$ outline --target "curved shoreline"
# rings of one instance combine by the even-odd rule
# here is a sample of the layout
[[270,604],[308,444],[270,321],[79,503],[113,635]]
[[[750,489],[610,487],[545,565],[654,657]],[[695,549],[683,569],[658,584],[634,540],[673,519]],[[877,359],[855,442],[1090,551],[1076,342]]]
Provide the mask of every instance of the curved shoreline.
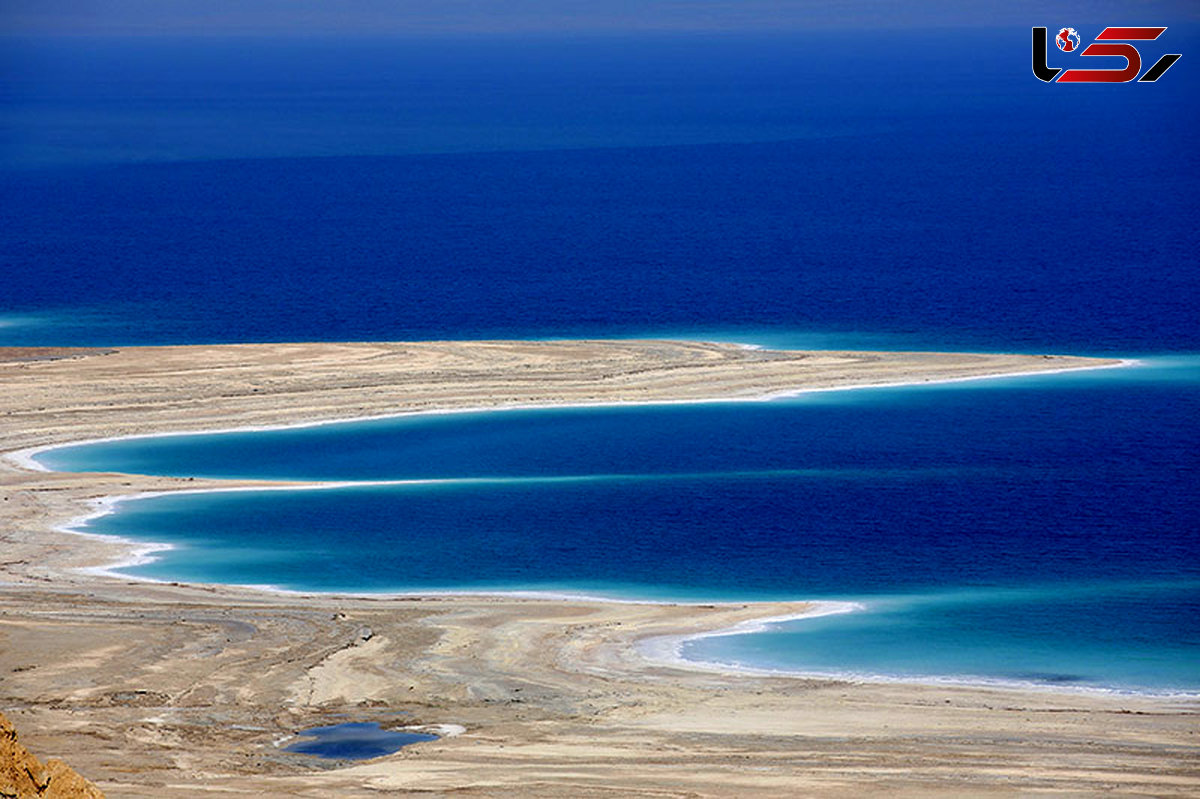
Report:
[[[1022,795],[1030,791],[1113,792],[1189,797],[1200,782],[1193,731],[1200,707],[1195,700],[956,685],[889,684],[702,671],[648,660],[637,651],[638,639],[719,631],[770,618],[812,612],[812,602],[672,605],[497,595],[330,596],[200,584],[152,583],[76,571],[129,556],[129,548],[54,530],[106,498],[180,490],[288,487],[281,483],[34,471],[0,457],[3,558],[0,568],[0,660],[5,712],[46,753],[70,752],[72,765],[115,795],[161,799],[192,796],[200,783],[214,795],[370,797],[392,790],[584,798],[654,791],[663,796],[903,796]],[[0,347],[0,452],[9,453],[93,439],[241,427],[292,426],[468,407],[745,399],[794,390],[1047,371],[1047,367],[1117,366],[1093,359],[911,353],[789,353],[711,344],[629,341],[301,344],[134,348],[101,352],[64,350],[30,363]],[[309,761],[279,755],[274,739],[345,717],[393,724],[398,713],[407,724],[459,724],[465,733],[359,765],[317,771]]]
[[[1121,694],[1169,698],[1200,699],[1200,693],[1053,685],[985,677],[790,671],[688,659],[679,650],[691,640],[761,632],[778,623],[863,609],[858,602],[797,598],[762,601],[763,606],[785,602],[806,604],[810,610],[781,616],[767,616],[704,632],[639,638],[633,647],[651,663],[722,674],[926,685],[962,685],[1005,689],[1076,693]],[[1115,363],[1077,367],[835,387],[801,388],[748,397],[628,402],[560,403],[449,408],[282,424],[112,436],[51,444],[0,454],[20,467],[51,473],[58,472],[36,461],[36,455],[56,449],[136,439],[289,430],[415,417],[511,411],[764,402],[816,393],[869,389],[916,388],[963,382],[1030,377],[1137,366],[1139,359],[1121,359]],[[332,490],[354,487],[424,485],[466,482],[493,483],[505,478],[432,478],[316,481],[292,480],[275,485],[248,485],[235,478],[211,478],[231,485],[191,489],[186,488],[106,496],[90,500],[95,510],[55,527],[57,531],[127,547],[127,556],[108,563],[76,568],[81,574],[159,584],[178,584],[175,580],[125,573],[122,569],[156,562],[155,553],[174,550],[175,544],[134,540],[118,535],[94,533],[81,528],[94,519],[117,512],[117,506],[127,501],[175,495],[242,492]],[[389,599],[423,597],[493,597],[578,602],[673,606],[746,605],[758,602],[734,600],[701,600],[687,601],[632,597],[615,597],[576,592],[528,590],[412,589],[363,592],[292,589],[260,584],[200,583],[294,598],[308,597]],[[546,477],[545,481],[593,478],[589,475],[578,477]],[[740,348],[756,351],[764,348],[738,344]]]
[[859,611],[863,609],[862,603],[839,600],[810,600],[813,610],[780,616],[757,618],[713,631],[651,636],[638,640],[635,645],[640,654],[649,661],[676,668],[741,677],[777,678],[796,680],[825,680],[850,684],[874,684],[927,687],[958,687],[993,690],[1003,692],[1110,697],[1133,697],[1186,702],[1200,701],[1200,691],[1164,690],[1061,684],[971,675],[892,675],[876,672],[804,670],[762,667],[717,661],[690,659],[682,655],[682,647],[693,640],[749,634],[767,631],[773,626],[789,622]]
[[155,562],[154,553],[173,550],[177,545],[164,542],[140,541],[113,534],[89,532],[78,527],[93,519],[116,512],[115,506],[123,502],[176,495],[270,491],[334,490],[351,487],[430,484],[440,480],[385,480],[379,481],[314,483],[295,485],[178,490],[106,497],[92,501],[98,509],[55,529],[129,548],[129,557],[103,565],[76,568],[77,573],[161,585],[182,584],[249,591],[296,600],[315,598],[377,600],[435,598],[483,598],[535,600],[558,602],[687,608],[773,606],[783,603],[804,605],[806,610],[790,614],[757,616],[730,626],[696,632],[649,635],[632,639],[631,648],[650,664],[725,675],[927,686],[965,686],[1001,690],[1109,696],[1133,696],[1191,701],[1200,699],[1200,691],[1166,690],[1128,686],[1068,685],[976,675],[894,675],[889,673],[782,669],[686,658],[681,649],[690,641],[765,632],[777,624],[865,610],[861,601],[796,597],[764,600],[712,599],[669,599],[550,590],[439,588],[389,589],[368,591],[301,589],[254,583],[202,583],[132,574],[119,570]]
[[437,479],[322,482],[291,485],[187,489],[109,496],[91,500],[97,509],[55,528],[61,532],[128,547],[129,557],[103,565],[79,567],[74,570],[81,574],[160,585],[182,584],[257,592],[299,601],[306,598],[380,600],[434,598],[495,598],[577,603],[672,607],[719,607],[742,608],[758,605],[770,607],[783,603],[804,605],[806,610],[780,615],[756,616],[729,626],[696,632],[649,635],[632,639],[631,647],[650,664],[725,675],[927,686],[964,686],[1003,690],[1110,696],[1132,696],[1191,701],[1200,700],[1200,691],[1070,685],[972,675],[893,675],[882,672],[853,672],[781,669],[685,658],[681,648],[691,641],[764,632],[781,623],[866,610],[860,601],[795,597],[764,600],[711,599],[665,599],[613,596],[583,592],[527,589],[501,590],[454,588],[426,588],[367,591],[293,589],[267,584],[235,583],[201,583],[131,574],[119,570],[155,562],[154,553],[173,550],[177,545],[164,542],[140,541],[113,534],[90,532],[79,527],[96,518],[117,512],[115,506],[123,502],[176,495],[243,492],[331,490],[358,487],[442,483]]

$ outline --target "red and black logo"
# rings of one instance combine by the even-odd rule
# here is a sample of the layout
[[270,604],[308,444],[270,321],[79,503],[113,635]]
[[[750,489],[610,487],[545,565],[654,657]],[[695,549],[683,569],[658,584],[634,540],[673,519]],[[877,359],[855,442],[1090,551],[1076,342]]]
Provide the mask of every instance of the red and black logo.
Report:
[[[1107,27],[1096,37],[1096,41],[1078,53],[1082,56],[1117,56],[1125,59],[1126,67],[1114,69],[1069,69],[1048,67],[1048,36],[1046,27],[1032,27],[1032,69],[1035,76],[1044,82],[1073,83],[1120,83],[1133,81],[1144,82],[1155,82],[1180,58],[1180,54],[1163,54],[1139,79],[1142,63],[1141,55],[1136,47],[1128,42],[1156,40],[1167,28],[1163,27]],[[1068,53],[1078,52],[1080,37],[1075,28],[1062,28],[1054,39],[1059,50]]]

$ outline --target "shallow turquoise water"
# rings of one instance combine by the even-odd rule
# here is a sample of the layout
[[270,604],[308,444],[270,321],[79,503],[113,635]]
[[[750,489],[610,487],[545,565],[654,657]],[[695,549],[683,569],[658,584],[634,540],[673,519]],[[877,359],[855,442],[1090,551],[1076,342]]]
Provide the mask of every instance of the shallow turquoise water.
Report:
[[1151,690],[1200,690],[1200,543],[1195,522],[1200,399],[1194,359],[1181,357],[1126,369],[916,387],[829,392],[770,402],[534,410],[424,416],[266,432],[139,439],[54,450],[39,457],[57,468],[119,470],[171,474],[353,481],[348,486],[316,489],[179,494],[128,502],[86,529],[173,545],[128,573],[159,579],[225,582],[317,591],[518,590],[691,601],[826,598],[861,602],[860,612],[788,623],[761,634],[702,639],[684,647],[686,657],[786,670],[995,680]]

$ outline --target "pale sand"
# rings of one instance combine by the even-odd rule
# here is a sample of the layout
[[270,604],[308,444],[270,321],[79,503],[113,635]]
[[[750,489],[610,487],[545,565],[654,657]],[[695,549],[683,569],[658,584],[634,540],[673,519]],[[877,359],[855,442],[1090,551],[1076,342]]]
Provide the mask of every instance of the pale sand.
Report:
[[[1115,795],[1192,796],[1200,794],[1200,728],[1195,700],[896,684],[863,684],[713,673],[649,662],[636,645],[647,637],[687,635],[815,609],[804,602],[729,606],[680,606],[495,597],[346,598],[274,594],[239,588],[146,583],[76,571],[127,558],[129,547],[54,531],[102,496],[226,484],[122,475],[42,473],[10,460],[0,462],[0,703],[33,751],[62,757],[113,796],[377,796],[389,791],[468,796],[864,796]],[[724,345],[657,342],[493,343],[253,345],[77,351],[0,350],[0,452],[98,437],[296,423],[463,407],[744,398],[809,389],[1110,365],[1089,359],[978,355],[769,352]],[[462,725],[464,732],[359,765],[335,768],[282,752],[275,743],[301,728],[347,719],[393,723]]]

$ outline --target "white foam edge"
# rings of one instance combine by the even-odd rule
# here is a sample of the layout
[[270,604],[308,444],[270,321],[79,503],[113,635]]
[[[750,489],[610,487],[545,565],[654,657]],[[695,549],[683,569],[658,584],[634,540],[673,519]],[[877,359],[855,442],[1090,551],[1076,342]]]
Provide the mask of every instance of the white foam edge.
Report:
[[702,639],[760,633],[782,623],[864,610],[865,606],[861,603],[845,601],[820,600],[811,602],[809,609],[796,613],[750,619],[728,627],[692,633],[650,636],[639,640],[635,646],[639,654],[648,661],[671,666],[708,671],[735,671],[742,674],[751,673],[766,675],[779,673],[772,670],[730,665],[684,658],[682,650],[687,643]]
[[150,564],[158,560],[157,553],[174,549],[175,545],[164,542],[147,542],[116,535],[91,532],[85,529],[88,524],[98,518],[115,512],[116,506],[125,501],[156,495],[163,492],[144,492],[137,494],[107,496],[88,500],[92,510],[54,527],[55,531],[123,547],[125,551],[123,556],[113,561],[94,566],[78,567],[70,570],[81,574],[156,583],[167,582],[149,578],[135,577],[119,571],[123,569]]
[[1037,370],[915,380],[870,384],[824,387],[778,391],[760,397],[765,401],[800,396],[811,393],[818,393],[870,389],[936,386],[946,384],[1029,377],[1040,377],[1050,375],[1074,373],[1141,366],[1145,365],[1145,360],[1133,358],[1121,358],[1115,363],[1085,366],[1048,368]]

